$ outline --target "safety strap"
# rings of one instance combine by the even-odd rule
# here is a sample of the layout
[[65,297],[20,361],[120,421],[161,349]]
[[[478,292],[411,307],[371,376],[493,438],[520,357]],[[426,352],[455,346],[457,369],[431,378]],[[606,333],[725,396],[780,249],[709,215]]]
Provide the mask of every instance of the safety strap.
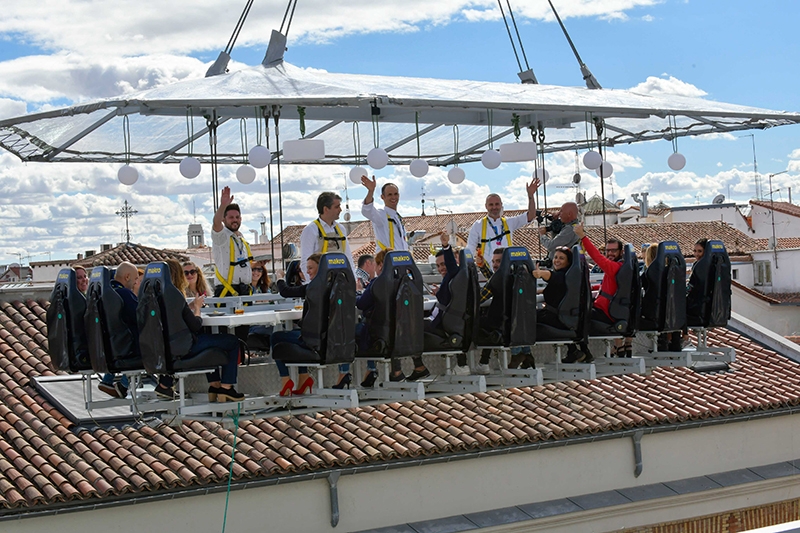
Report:
[[336,243],[339,250],[344,250],[344,246],[340,243],[347,240],[343,234],[338,224],[334,223],[333,227],[338,236],[331,237],[326,234],[319,219],[317,219],[313,222],[317,225],[319,233],[319,238],[323,239],[323,243],[321,253],[323,254],[327,253],[329,241],[333,241]]
[[388,249],[386,245],[379,241],[375,241],[381,250],[395,250],[395,245],[394,226],[399,224],[391,217],[387,215],[389,234],[390,243]]
[[484,216],[482,222],[482,235],[480,243],[480,251],[482,256],[485,256],[485,248],[486,244],[492,241],[499,240],[505,236],[507,239],[508,247],[512,247],[511,233],[508,227],[505,217],[501,217],[501,221],[503,232],[490,238],[487,238],[488,217]]
[[244,247],[247,251],[247,258],[239,261],[234,261],[235,257],[235,238],[232,234],[229,240],[229,266],[227,279],[224,279],[215,265],[215,277],[224,288],[219,297],[232,296],[239,296],[238,292],[234,289],[232,284],[235,265],[243,266],[242,262],[248,262],[253,260],[252,254],[249,245],[245,239],[241,238]]

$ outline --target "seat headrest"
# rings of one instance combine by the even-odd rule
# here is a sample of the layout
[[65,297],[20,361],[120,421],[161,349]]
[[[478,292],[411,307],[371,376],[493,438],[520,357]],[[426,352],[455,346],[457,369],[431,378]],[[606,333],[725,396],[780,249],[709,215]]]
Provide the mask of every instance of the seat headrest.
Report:
[[469,250],[465,248],[460,251],[459,256],[459,266],[460,270],[467,270],[474,262],[474,258],[472,254]]
[[299,274],[301,270],[300,267],[300,260],[292,260],[286,268],[285,279],[288,286],[297,286],[301,285]]

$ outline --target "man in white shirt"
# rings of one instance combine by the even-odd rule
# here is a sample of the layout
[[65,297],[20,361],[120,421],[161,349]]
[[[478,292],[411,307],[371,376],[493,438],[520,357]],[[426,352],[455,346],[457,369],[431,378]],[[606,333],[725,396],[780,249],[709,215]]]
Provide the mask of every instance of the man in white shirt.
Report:
[[300,263],[305,279],[310,280],[306,267],[308,257],[315,253],[339,252],[344,253],[352,269],[353,263],[351,250],[343,227],[336,222],[342,210],[341,205],[341,197],[333,192],[323,192],[318,197],[317,202],[318,218],[306,226],[301,235],[300,243],[301,247],[301,254]]
[[507,219],[503,215],[503,204],[499,194],[493,193],[488,195],[485,204],[487,215],[476,221],[472,226],[468,238],[467,247],[475,256],[479,255],[484,258],[491,257],[495,248],[513,246],[513,232],[533,221],[536,213],[535,194],[540,184],[540,179],[534,178],[530,184],[526,185],[526,189],[528,197],[528,207],[527,212]]
[[373,197],[376,187],[376,181],[374,175],[371,180],[366,176],[362,176],[361,180],[368,192],[363,202],[361,212],[371,222],[376,241],[376,252],[381,250],[408,251],[407,237],[402,218],[397,211],[400,196],[398,187],[392,183],[385,183],[381,189],[381,199],[384,204],[384,208],[376,208]]
[[215,296],[234,296],[251,294],[250,284],[252,277],[250,263],[253,259],[249,246],[239,230],[241,223],[241,214],[239,206],[234,203],[229,187],[223,187],[219,208],[215,212],[212,228],[212,249],[215,267]]

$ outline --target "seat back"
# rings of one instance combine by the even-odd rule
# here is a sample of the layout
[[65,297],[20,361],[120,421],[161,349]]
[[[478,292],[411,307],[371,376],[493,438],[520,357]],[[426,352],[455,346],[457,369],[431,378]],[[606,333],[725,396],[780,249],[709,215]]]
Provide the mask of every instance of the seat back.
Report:
[[84,325],[84,317],[86,310],[86,298],[77,288],[77,279],[75,269],[66,267],[59,272],[50,299],[50,303],[46,315],[46,321],[48,328],[48,350],[50,357],[50,366],[53,371],[77,372],[91,369]]
[[609,307],[609,314],[615,322],[615,331],[624,336],[633,336],[637,330],[641,304],[641,282],[639,274],[638,261],[632,244],[626,244],[623,249],[622,265],[616,274],[617,291],[610,300]]
[[674,331],[682,329],[686,324],[686,266],[684,258],[677,243],[672,240],[659,243],[656,257],[643,274],[644,279],[643,283],[644,287],[640,321],[640,329],[655,331]]
[[730,260],[724,245],[721,241],[713,240],[706,243],[703,257],[695,264],[690,277],[686,305],[687,322],[689,326],[712,327],[725,326],[728,322],[731,312],[731,267]]
[[117,372],[141,367],[141,358],[137,352],[136,339],[128,326],[122,319],[124,307],[124,301],[117,291],[111,286],[112,270],[104,266],[93,267],[87,294],[87,309],[85,317],[85,324],[88,347],[92,368],[98,373]]
[[492,292],[492,298],[487,325],[491,328],[501,332],[504,346],[522,346],[533,345],[536,340],[536,301],[537,297],[536,282],[532,275],[533,264],[527,250],[522,247],[508,247],[504,251],[500,266],[486,284]]
[[557,309],[558,319],[566,329],[559,329],[543,324],[539,324],[537,336],[538,340],[566,340],[577,341],[586,340],[589,332],[589,318],[592,306],[591,287],[589,279],[589,269],[585,258],[582,254],[579,245],[574,245],[572,251],[573,260],[565,275],[566,291]]
[[327,253],[322,256],[317,274],[306,288],[306,299],[302,325],[302,339],[307,347],[318,353],[323,364],[353,362],[356,348],[355,333],[356,316],[355,311],[355,279],[345,255],[340,253]]
[[477,270],[472,253],[465,249],[460,251],[459,260],[459,272],[449,281],[449,289],[451,297],[450,303],[442,310],[441,326],[447,335],[457,335],[463,339],[461,344],[452,348],[467,350],[473,341],[475,332],[474,328],[477,320],[480,295]]
[[288,286],[298,286],[302,284],[299,275],[301,271],[300,266],[300,260],[292,260],[286,267],[285,279]]
[[194,341],[193,336],[182,316],[183,309],[186,304],[185,295],[172,284],[169,267],[165,262],[154,262],[147,266],[140,288],[137,312],[137,320],[139,331],[139,340],[143,364],[148,373],[154,374],[171,373],[175,362],[189,352]]
[[401,357],[422,354],[424,347],[424,305],[422,287],[422,277],[409,252],[405,251],[388,252],[385,257],[382,272],[370,283],[375,304],[366,326],[368,331],[371,348],[359,355],[372,355],[386,357]]

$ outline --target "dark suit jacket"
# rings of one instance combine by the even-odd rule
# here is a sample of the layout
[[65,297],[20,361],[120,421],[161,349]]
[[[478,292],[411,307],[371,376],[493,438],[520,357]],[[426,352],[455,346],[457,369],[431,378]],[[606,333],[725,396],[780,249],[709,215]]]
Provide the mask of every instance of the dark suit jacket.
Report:
[[[449,282],[459,273],[459,267],[451,246],[446,247],[448,248],[443,248],[445,263],[447,269],[447,273],[444,277],[437,293],[437,299],[439,307],[443,308],[450,304],[451,296]],[[441,309],[431,323],[431,327],[435,328],[438,327],[442,319],[442,309]]]

